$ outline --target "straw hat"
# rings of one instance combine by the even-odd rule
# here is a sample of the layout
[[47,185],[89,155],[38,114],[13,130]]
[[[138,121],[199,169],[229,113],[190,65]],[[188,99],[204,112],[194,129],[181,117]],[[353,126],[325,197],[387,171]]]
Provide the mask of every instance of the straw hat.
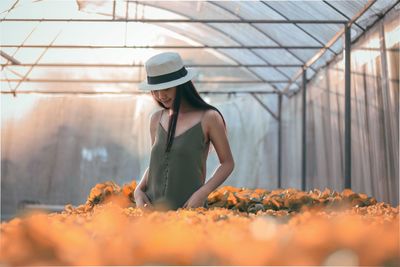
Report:
[[185,68],[182,60],[179,54],[174,52],[165,52],[156,55],[150,58],[145,62],[145,66],[147,74],[147,80],[143,82],[138,85],[139,90],[145,91],[158,90],[166,89],[172,87],[182,84],[192,79],[198,72],[191,68]]

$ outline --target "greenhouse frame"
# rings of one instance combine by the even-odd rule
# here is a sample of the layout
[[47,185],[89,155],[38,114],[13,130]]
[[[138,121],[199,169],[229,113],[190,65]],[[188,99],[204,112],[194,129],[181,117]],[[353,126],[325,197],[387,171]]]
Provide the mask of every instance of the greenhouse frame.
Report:
[[[259,188],[297,188],[303,190],[331,188],[340,191],[347,188],[370,195],[393,205],[399,205],[399,58],[400,40],[399,1],[388,0],[360,1],[145,1],[121,0],[31,1],[11,0],[1,2],[1,93],[2,97],[1,219],[15,216],[19,206],[28,203],[63,207],[64,203],[83,204],[91,188],[97,183],[112,179],[121,184],[141,177],[148,164],[150,154],[149,115],[158,108],[149,94],[138,91],[137,85],[145,79],[144,61],[162,51],[174,51],[181,54],[186,66],[198,69],[200,74],[192,81],[203,98],[221,111],[227,123],[227,131],[236,165],[235,169],[224,184],[240,187]],[[219,162],[214,150],[208,161],[207,178]]]

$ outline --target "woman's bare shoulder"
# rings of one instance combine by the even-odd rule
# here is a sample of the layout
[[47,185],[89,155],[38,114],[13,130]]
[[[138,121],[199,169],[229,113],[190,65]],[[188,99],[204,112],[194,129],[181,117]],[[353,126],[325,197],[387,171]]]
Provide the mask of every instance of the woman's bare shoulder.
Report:
[[157,110],[152,113],[151,116],[151,122],[158,121],[160,118],[162,112],[162,108],[161,110]]
[[152,128],[156,128],[157,124],[160,120],[161,112],[162,114],[162,109],[160,110],[155,111],[151,114],[150,119],[150,127]]
[[207,121],[211,123],[216,123],[220,122],[223,123],[222,117],[221,116],[218,111],[217,111],[213,109],[209,109],[205,111],[204,118]]
[[150,119],[150,132],[151,136],[152,144],[154,143],[156,133],[157,125],[159,121],[161,113],[162,110],[159,110],[152,113]]
[[222,124],[223,125],[224,125],[223,120],[221,116],[218,111],[217,111],[213,109],[208,109],[210,110],[206,110],[204,116],[204,121],[208,127],[212,126],[211,127]]

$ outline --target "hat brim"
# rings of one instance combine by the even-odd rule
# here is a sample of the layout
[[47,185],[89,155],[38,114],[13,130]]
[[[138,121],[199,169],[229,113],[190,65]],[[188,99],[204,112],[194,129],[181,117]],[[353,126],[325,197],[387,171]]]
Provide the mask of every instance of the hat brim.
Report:
[[156,84],[148,84],[146,80],[138,85],[138,89],[141,91],[146,91],[161,90],[176,86],[184,83],[190,80],[195,77],[198,73],[198,71],[190,68],[186,68],[187,72],[186,76],[183,77],[179,79],[164,83]]

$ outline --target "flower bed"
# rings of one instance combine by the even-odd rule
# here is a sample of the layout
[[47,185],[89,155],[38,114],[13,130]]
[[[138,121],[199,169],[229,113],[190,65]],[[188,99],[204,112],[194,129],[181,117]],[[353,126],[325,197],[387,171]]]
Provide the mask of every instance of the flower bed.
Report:
[[261,189],[251,189],[228,187],[221,187],[207,197],[210,208],[182,209],[175,211],[158,211],[136,208],[132,198],[135,183],[121,187],[109,181],[93,188],[85,205],[74,207],[68,204],[62,213],[34,213],[1,224],[1,243],[0,262],[9,265],[210,265],[374,265],[399,266],[399,208],[383,203],[379,203],[373,198],[347,190],[340,193],[329,190],[304,192],[292,189],[270,191]]

